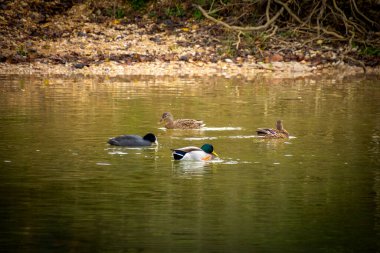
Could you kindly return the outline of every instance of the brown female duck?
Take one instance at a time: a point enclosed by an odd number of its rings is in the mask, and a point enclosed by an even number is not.
[[[260,128],[256,131],[259,136],[263,136],[266,138],[289,138],[289,134],[283,127],[282,120],[278,120],[276,123],[276,129],[268,128]]]
[[[162,116],[160,122],[165,122],[165,127],[168,129],[198,129],[204,126],[205,125],[202,120],[188,119],[180,119],[174,120],[174,119],[173,115],[169,112],[165,112]]]

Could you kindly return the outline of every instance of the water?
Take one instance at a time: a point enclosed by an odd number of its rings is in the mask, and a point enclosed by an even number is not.
[[[266,79],[258,77],[254,80],[214,78],[170,78],[136,77],[114,78],[52,78],[16,76],[2,76],[0,84],[0,247],[2,252],[379,252],[380,208],[380,83],[377,77],[361,77],[346,79],[321,78],[301,79]],[[212,143],[222,160],[209,163],[172,161],[170,148],[186,146],[200,146],[204,143]],[[134,148],[110,147],[106,142],[108,138],[122,134],[145,134],[151,131],[158,136],[158,148]],[[165,130],[158,122],[164,111],[170,111],[176,118],[194,118],[204,120],[207,125],[204,130]],[[277,119],[282,119],[291,136],[289,140],[265,140],[254,135],[257,127],[273,127]]]

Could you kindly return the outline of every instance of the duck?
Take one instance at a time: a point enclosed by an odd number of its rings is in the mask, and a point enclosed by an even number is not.
[[[172,149],[172,154],[175,160],[186,160],[203,161],[207,161],[212,160],[218,157],[218,155],[214,150],[214,149],[213,145],[209,144],[205,144],[200,147],[191,146],[174,149]]]
[[[164,112],[160,120],[160,122],[165,122],[165,128],[170,129],[199,129],[205,125],[202,120],[188,119],[180,119],[174,120],[174,119],[173,115],[169,112]]]
[[[283,125],[282,120],[277,120],[276,125],[276,129],[268,128],[260,128],[256,131],[259,136],[262,136],[266,138],[279,138],[277,139],[284,138],[289,138],[289,133],[283,127]]]
[[[109,139],[107,143],[111,144],[109,145],[122,146],[138,147],[141,146],[151,146],[152,144],[156,144],[157,146],[158,142],[156,137],[153,133],[149,133],[142,137],[138,135],[123,135],[112,138]]]

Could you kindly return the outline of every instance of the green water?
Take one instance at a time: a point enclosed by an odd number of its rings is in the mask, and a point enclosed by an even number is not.
[[[360,77],[343,79],[323,78],[278,79],[258,78],[254,80],[215,78],[155,78],[151,77],[99,78],[51,78],[16,76],[0,76],[0,252],[311,252],[379,252],[380,229],[380,82],[378,77]],[[212,143],[222,160],[214,163],[173,162],[169,148],[188,146],[200,146],[204,143]],[[122,134],[145,134],[151,131],[158,136],[158,148],[135,149],[110,147],[106,142],[108,138]],[[177,118],[193,118],[205,120],[205,130],[165,130],[159,123],[160,115],[168,110]],[[292,136],[289,140],[264,140],[254,135],[257,127],[274,127],[276,119],[282,119],[285,127]]]

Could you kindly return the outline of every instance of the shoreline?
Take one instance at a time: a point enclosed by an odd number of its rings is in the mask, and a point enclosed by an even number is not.
[[[0,75],[41,75],[45,76],[60,75],[109,76],[113,77],[122,76],[192,76],[196,77],[203,76],[222,76],[227,78],[234,77],[243,77],[248,79],[252,79],[258,75],[262,76],[280,78],[292,78],[312,76],[331,75],[343,77],[361,74],[367,74],[380,75],[380,67],[368,68],[366,72],[360,67],[351,66],[341,63],[334,66],[326,66],[320,65],[316,66],[312,66],[298,62],[244,63],[238,64],[231,62],[219,62],[215,63],[193,62],[175,61],[165,62],[159,61],[128,64],[110,61],[99,64],[86,66],[79,68],[74,67],[74,65],[69,63],[65,64],[49,64],[37,62],[12,64],[6,63],[0,63]]]

